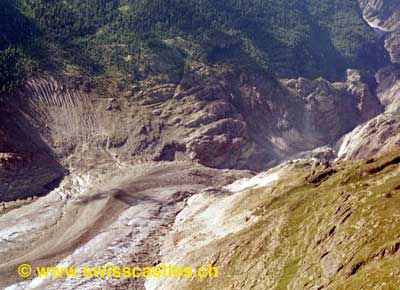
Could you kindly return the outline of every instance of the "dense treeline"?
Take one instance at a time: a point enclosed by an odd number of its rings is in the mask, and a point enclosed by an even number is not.
[[[363,19],[356,0],[193,0],[17,0],[19,9],[23,13],[25,18],[35,23],[43,34],[44,43],[52,47],[56,46],[68,52],[71,57],[70,61],[78,66],[115,67],[119,69],[133,69],[125,59],[127,55],[134,55],[146,48],[157,49],[153,44],[165,39],[179,36],[197,43],[202,51],[198,53],[210,61],[239,61],[243,56],[283,77],[302,76],[314,77],[319,76],[336,79],[342,76],[345,68],[373,69],[381,60],[378,56],[381,47],[372,30]],[[230,46],[219,50],[219,37],[220,33],[241,41],[235,43],[241,55],[229,53]],[[15,20],[1,17],[1,29]],[[18,39],[9,39],[8,43],[18,43],[22,41]],[[25,34],[32,35],[29,30],[22,29]]]
[[[31,55],[35,49],[38,32],[35,25],[16,8],[13,1],[3,0],[0,5],[0,89],[0,94],[8,92],[19,85],[23,79],[30,75],[36,69],[36,63]]]

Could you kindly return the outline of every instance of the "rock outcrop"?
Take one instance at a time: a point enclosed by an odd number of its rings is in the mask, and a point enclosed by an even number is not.
[[[57,187],[67,171],[59,164],[52,151],[36,131],[18,112],[10,110],[0,109],[0,201],[7,201],[20,199],[38,195],[46,194],[53,189]]]
[[[393,66],[388,66],[378,71],[376,75],[376,81],[377,85],[376,92],[379,99],[385,109],[385,113],[370,120],[357,127],[338,141],[336,146],[337,154],[339,159],[362,159],[369,158],[386,151],[395,146],[400,145],[400,74],[399,69]]]
[[[370,25],[370,26],[386,33],[385,40],[385,47],[389,53],[391,57],[391,61],[394,63],[400,63],[400,3],[396,0],[358,0],[363,11],[364,17]]]
[[[400,69],[395,67],[389,66],[378,71],[376,75],[376,79],[378,84],[377,91],[377,95],[380,101],[385,108],[385,111],[393,113],[400,111]]]
[[[400,199],[400,74],[397,65],[381,68],[373,81],[357,69],[348,69],[345,81],[331,82],[324,79],[280,79],[256,65],[250,67],[220,61],[227,52],[235,54],[241,38],[217,34],[212,42],[211,62],[190,56],[192,42],[179,38],[165,41],[172,46],[162,53],[149,52],[143,55],[130,76],[135,83],[120,85],[118,75],[103,83],[106,76],[81,76],[73,82],[65,76],[52,77],[45,74],[31,78],[12,95],[0,97],[0,289],[136,289],[140,290],[239,289],[380,289],[384,286],[394,290],[400,283],[399,203]],[[34,274],[23,281],[15,270],[22,263],[43,267],[60,265],[72,267],[114,265],[132,265],[146,267],[164,264],[197,267],[210,264],[219,268],[221,275],[219,279],[43,279]],[[359,0],[366,19],[386,37],[386,46],[394,63],[399,61],[399,4],[394,0]],[[335,27],[342,24],[340,13],[335,15]],[[136,61],[133,55],[128,55],[125,61]]]
[[[371,26],[377,28],[381,29],[385,31],[394,31],[400,29],[400,3],[395,0],[358,0],[361,8],[363,11],[364,16],[369,22]]]
[[[266,75],[252,71],[238,71],[225,67],[210,67],[197,64],[189,68],[178,83],[160,83],[150,80],[142,81],[132,94],[117,93],[112,99],[102,99],[93,94],[63,87],[56,81],[50,79],[32,80],[20,95],[21,111],[39,130],[44,138],[61,158],[69,157],[72,151],[79,153],[86,148],[100,148],[123,161],[140,159],[153,160],[195,160],[209,167],[263,169],[270,162],[284,159],[288,155],[334,142],[357,125],[374,117],[382,111],[379,101],[355,71],[349,71],[348,81],[344,83],[330,83],[322,78],[312,81],[307,79],[287,80],[278,83]]]
[[[400,121],[399,117],[400,107],[400,72],[397,65],[393,64],[380,69],[375,75],[376,83],[376,94],[384,108],[385,113],[357,127],[351,132],[343,137],[336,145],[337,154],[339,159],[356,159],[369,158],[400,144]],[[397,32],[400,28],[400,5],[397,1],[383,0],[374,1],[360,0],[360,5],[363,10],[364,16],[370,25],[386,33],[386,46],[393,45],[398,41]],[[397,62],[396,49],[388,49],[392,57],[392,62]],[[353,72],[351,77],[354,81],[359,79]]]
[[[388,35],[385,41],[385,47],[388,52],[389,52],[391,59],[392,62],[398,64],[400,63],[400,29],[398,29]]]
[[[27,82],[14,97],[12,102],[5,103],[14,113],[16,120],[25,120],[36,136],[65,168],[88,166],[102,160],[133,163],[148,161],[194,161],[209,167],[260,170],[270,167],[298,153],[333,143],[358,125],[378,115],[382,110],[380,102],[370,91],[369,87],[358,71],[348,70],[348,81],[341,83],[331,83],[323,79],[309,80],[304,78],[278,81],[263,72],[252,69],[237,69],[226,65],[210,66],[198,63],[192,63],[177,82],[149,78],[139,82],[129,91],[117,88],[108,90],[107,97],[101,97],[89,87],[65,85],[63,81],[46,76],[34,78]],[[18,125],[10,125],[3,128],[12,131]],[[24,196],[32,194],[25,190]]]
[[[383,114],[357,127],[350,133],[345,136],[339,141],[337,146],[338,158],[347,160],[356,159],[364,159],[369,158],[386,151],[396,146],[400,146],[400,115]]]

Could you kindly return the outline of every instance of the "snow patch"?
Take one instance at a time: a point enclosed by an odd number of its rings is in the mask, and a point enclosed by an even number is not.
[[[247,190],[254,189],[255,189],[266,186],[279,179],[280,175],[280,171],[275,171],[275,169],[272,169],[273,172],[269,171],[260,174],[254,177],[246,179],[239,180],[225,187],[229,192],[235,193]]]
[[[161,250],[162,264],[170,264],[178,266],[194,266],[185,264],[185,256],[191,251],[202,248],[212,242],[238,232],[256,222],[258,218],[252,215],[254,208],[244,206],[243,201],[249,193],[248,189],[266,187],[279,179],[283,174],[285,167],[284,165],[275,168],[251,178],[239,180],[229,185],[224,187],[225,193],[216,194],[212,192],[205,191],[191,197],[187,202],[187,206],[177,215],[174,225]],[[172,279],[146,279],[145,284],[145,290],[169,289],[173,289],[174,283],[179,283]]]

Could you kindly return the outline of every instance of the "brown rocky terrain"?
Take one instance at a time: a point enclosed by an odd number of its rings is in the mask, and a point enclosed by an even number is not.
[[[400,115],[383,114],[359,126],[339,141],[337,146],[338,153],[338,157],[344,159],[365,159],[386,151],[395,146],[400,146]]]
[[[400,7],[400,3],[394,0],[359,0],[360,6],[363,11],[364,15],[366,19],[372,22],[374,27],[381,27],[388,31],[393,31],[399,29],[400,27],[399,21],[400,17],[400,13],[399,11]]]
[[[15,151],[21,155],[30,155],[40,159],[31,162],[39,167],[34,169],[39,176],[43,166],[53,171],[46,180],[34,177],[42,187],[61,176],[52,164],[58,161],[67,169],[89,163],[94,160],[109,159],[120,162],[157,161],[194,161],[209,167],[259,170],[267,168],[297,153],[335,142],[343,135],[355,127],[379,114],[382,110],[380,102],[357,71],[349,70],[347,83],[330,83],[323,79],[311,80],[305,79],[274,81],[267,75],[247,69],[237,71],[225,66],[208,66],[196,64],[186,70],[180,82],[163,83],[150,79],[141,82],[129,92],[112,90],[109,97],[99,97],[94,91],[65,85],[59,80],[44,76],[30,80],[16,95],[14,101],[4,105],[9,112],[4,116],[10,123],[13,119],[16,125],[3,123],[6,144],[28,144],[11,136],[18,124],[24,122],[31,127],[30,133],[22,133],[20,138],[29,138],[32,134],[48,150],[33,155],[33,147],[28,145],[29,149],[21,148]],[[13,191],[5,191],[2,196],[24,197],[41,193],[34,189],[30,192],[24,187],[15,186]],[[19,172],[10,174],[18,184],[16,176],[25,179],[27,174]],[[15,152],[4,147],[3,152],[11,153]],[[54,159],[53,163],[40,158]]]
[[[57,186],[66,173],[66,171],[59,163],[55,157],[51,148],[44,142],[38,133],[26,119],[13,109],[8,109],[0,108],[0,197],[0,201],[7,201],[25,198],[36,195],[46,194]]]
[[[360,6],[363,12],[365,18],[371,26],[382,31],[386,32],[385,41],[385,46],[391,57],[391,61],[394,63],[400,63],[400,3],[395,0],[359,0]]]
[[[387,67],[378,71],[376,75],[376,79],[378,84],[377,95],[385,109],[386,112],[390,112],[394,113],[400,111],[400,72],[399,68],[393,67]]]
[[[400,73],[396,63],[399,57],[399,3],[388,0],[359,0],[366,20],[383,36],[393,64],[378,70],[375,76],[349,68],[345,80],[333,82],[320,78],[279,79],[261,69],[234,64],[208,63],[191,60],[182,65],[179,54],[191,44],[182,38],[165,40],[173,47],[163,54],[147,55],[138,64],[138,72],[143,78],[127,86],[116,76],[110,80],[43,73],[30,78],[15,92],[0,98],[0,287],[8,290],[53,289],[136,289],[141,290],[216,289],[392,289],[399,284],[399,211]],[[194,266],[210,263],[218,266],[223,274],[220,280],[84,280],[20,279],[15,272],[20,263],[30,263],[34,266],[128,265],[156,265],[162,262]],[[237,45],[234,38],[215,44],[224,48]]]
[[[344,159],[354,159],[367,158],[386,151],[395,146],[400,145],[400,119],[399,115],[400,109],[400,79],[399,70],[394,67],[387,67],[378,71],[376,75],[377,87],[377,95],[385,109],[385,113],[378,116],[354,129],[353,131],[342,138],[336,146],[338,157]]]

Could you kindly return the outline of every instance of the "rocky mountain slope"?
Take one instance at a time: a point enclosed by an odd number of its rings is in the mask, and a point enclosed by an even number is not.
[[[173,279],[146,281],[146,289],[338,289],[395,289],[399,284],[399,256],[400,242],[398,217],[400,213],[398,207],[400,188],[399,146],[395,151],[388,152],[380,157],[357,163],[340,162],[331,167],[301,162],[286,165],[250,179],[239,181],[225,188],[233,194],[225,198],[223,193],[203,193],[189,199],[187,207],[177,216],[174,226],[161,246],[162,263],[171,262],[186,265],[212,264],[220,268],[222,279],[210,279],[178,281]],[[221,211],[217,218],[212,214],[215,207]]]
[[[399,218],[400,74],[398,63],[399,7],[395,0],[269,1],[173,1],[159,14],[163,2],[127,0],[47,1],[5,0],[0,8],[0,29],[0,108],[0,287],[8,290],[37,289],[199,289],[392,289],[399,284]],[[217,280],[82,280],[20,279],[15,272],[19,264],[79,266],[112,263],[118,265],[138,264],[143,266],[170,263],[194,266],[210,263],[219,267],[222,277]]]
[[[399,134],[400,130],[400,116],[391,114],[383,114],[359,126],[350,133],[343,137],[338,143],[337,147],[338,147],[337,151],[338,158],[345,159],[364,159],[386,151],[393,147],[400,145],[400,138]]]
[[[364,0],[359,0],[360,6],[366,19],[375,27],[381,28],[386,31],[394,31],[400,28],[399,19],[400,19],[400,15],[399,8],[400,10],[400,5],[397,1],[393,0],[380,0],[376,1]]]
[[[45,76],[31,80],[14,96],[12,101],[5,101],[4,110],[10,110],[16,122],[28,122],[33,133],[26,133],[25,139],[35,133],[40,141],[49,147],[48,157],[59,161],[66,168],[80,166],[94,159],[114,160],[118,162],[159,161],[194,161],[209,167],[260,170],[270,167],[292,155],[334,142],[358,125],[378,115],[383,110],[380,103],[358,71],[349,70],[347,82],[331,83],[323,79],[309,80],[304,78],[278,81],[268,80],[268,75],[249,69],[239,71],[227,66],[207,66],[199,64],[187,69],[178,83],[163,83],[149,79],[139,83],[134,91],[110,98],[100,98],[93,92],[77,87],[69,87],[50,77]],[[12,191],[3,188],[2,200],[8,200],[9,196],[22,197],[38,194],[37,190],[15,185]],[[16,182],[18,178],[25,179],[31,170],[25,173],[18,171],[13,175]],[[33,147],[17,149],[19,154],[32,154]],[[14,125],[5,125],[4,130],[14,131]],[[21,142],[5,136],[9,144]],[[37,182],[43,187],[44,183],[33,175]],[[58,178],[56,171],[48,177]],[[15,153],[9,150],[2,150],[6,153]],[[319,122],[322,118],[327,122]]]
[[[52,150],[42,139],[31,123],[16,111],[8,108],[0,108],[0,201],[6,201],[26,198],[28,197],[46,194],[57,186],[67,172],[60,164],[54,155]]]
[[[380,0],[376,1],[364,0],[359,0],[360,5],[363,10],[363,13],[365,18],[371,26],[387,33],[385,37],[385,47],[389,52],[393,63],[400,63],[400,3],[395,0]]]
[[[399,112],[400,108],[400,69],[397,67],[393,67],[389,66],[379,70],[376,75],[376,79],[378,84],[377,95],[385,109],[386,112],[393,113]]]
[[[369,121],[357,127],[348,134],[339,140],[336,147],[338,157],[344,159],[354,159],[367,158],[386,151],[392,147],[400,145],[400,120],[399,116],[400,110],[400,91],[399,72],[398,68],[392,67],[387,67],[378,71],[376,75],[376,80],[378,84],[376,92],[378,97],[385,108],[385,112]]]
[[[400,152],[398,148],[379,157],[357,162],[342,162],[332,165],[311,161],[289,162],[252,178],[251,173],[215,170],[192,164],[176,163],[161,163],[117,168],[106,164],[84,174],[66,178],[60,187],[49,195],[19,209],[15,209],[0,216],[1,258],[0,270],[1,286],[8,290],[21,289],[142,289],[150,290],[157,289],[296,289],[393,289],[399,282],[399,210],[398,206],[400,168],[399,164]],[[15,269],[23,261],[34,265],[101,265],[108,263],[119,265],[132,264],[145,266],[163,263],[194,267],[210,263],[219,267],[220,278],[195,280],[157,279],[153,280],[57,279],[38,279],[21,281],[16,275]]]

